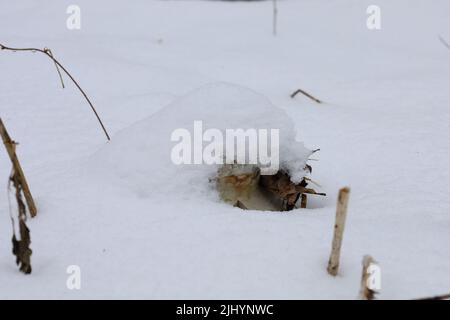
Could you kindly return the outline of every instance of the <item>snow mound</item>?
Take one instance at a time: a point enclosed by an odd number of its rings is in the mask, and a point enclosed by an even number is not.
[[[194,135],[194,121],[202,121],[203,131],[214,127],[225,134],[225,129],[279,129],[280,152],[279,167],[290,174],[293,182],[299,182],[307,173],[304,169],[311,152],[302,143],[295,140],[295,132],[293,124],[284,111],[272,105],[270,101],[263,96],[247,88],[225,83],[213,83],[200,88],[178,99],[153,115],[123,130],[113,137],[111,141],[93,157],[91,168],[97,173],[105,174],[113,179],[112,183],[131,188],[138,196],[149,197],[155,194],[165,194],[170,198],[177,196],[190,199],[194,193],[212,196],[214,188],[208,181],[216,175],[219,165],[197,164],[174,164],[171,158],[172,148],[178,143],[170,140],[175,129],[185,128]],[[204,142],[203,146],[209,144]]]

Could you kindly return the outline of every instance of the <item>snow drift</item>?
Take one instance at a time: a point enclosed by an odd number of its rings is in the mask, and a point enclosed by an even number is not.
[[[193,132],[194,121],[202,121],[203,129],[216,128],[225,134],[226,129],[279,129],[279,146],[280,168],[290,174],[293,182],[299,182],[307,174],[305,170],[306,162],[311,153],[302,143],[295,140],[295,132],[293,124],[284,111],[272,105],[270,101],[263,96],[249,89],[235,85],[224,83],[213,83],[197,89],[172,103],[153,115],[118,133],[107,146],[94,156],[95,168],[100,168],[114,179],[115,183],[125,185],[141,196],[147,197],[154,193],[163,193],[188,197],[195,193],[207,194],[213,187],[207,183],[217,173],[218,165],[198,164],[174,164],[171,158],[171,152],[176,143],[171,140],[172,131],[183,128]]]

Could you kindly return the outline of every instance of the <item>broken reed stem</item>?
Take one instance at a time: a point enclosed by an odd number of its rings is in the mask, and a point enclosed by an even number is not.
[[[37,210],[31,193],[23,171],[15,151],[16,142],[11,139],[0,117],[0,134],[8,154],[13,166],[13,169],[18,180],[24,193],[25,197],[31,217],[35,217],[37,213]]]
[[[54,58],[51,52],[48,48],[41,49],[35,48],[13,48],[5,46],[0,43],[0,50],[7,50],[15,52],[20,51],[39,52],[44,54],[52,60],[55,64],[59,73],[60,73],[58,67],[68,76],[78,89],[84,97],[87,102],[94,113],[102,129],[106,136],[108,141],[111,139],[102,121],[101,120],[99,115],[87,95],[78,83],[74,78],[67,70],[58,60]],[[64,88],[64,84],[61,77],[60,78]]]
[[[304,95],[317,103],[321,104],[322,102],[322,101],[318,99],[301,89],[296,90],[293,94],[292,92],[291,96],[292,100],[297,94],[302,93]]]
[[[376,264],[376,262],[370,255],[366,255],[363,257],[362,264],[362,272],[360,290],[359,296],[361,300],[372,300],[374,299],[377,292],[370,288],[369,285],[369,280],[370,272],[369,267],[374,264]]]
[[[306,194],[301,194],[301,206],[299,207],[304,208],[308,207],[307,206],[307,198]]]
[[[332,249],[329,260],[327,270],[330,275],[335,276],[337,275],[339,266],[340,254],[342,243],[347,211],[350,189],[351,188],[345,187],[340,189],[338,198],[336,214],[336,218],[334,228],[334,232],[332,245]]]

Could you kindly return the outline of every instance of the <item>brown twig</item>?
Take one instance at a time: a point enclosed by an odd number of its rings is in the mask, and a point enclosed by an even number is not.
[[[304,194],[309,194],[322,196],[326,196],[326,193],[320,193],[315,191],[315,190],[308,188],[304,188],[303,191]]]
[[[318,99],[301,89],[296,90],[293,94],[292,92],[291,96],[292,100],[297,94],[302,93],[304,95],[317,103],[321,104],[322,102],[322,101]]]
[[[442,295],[430,297],[415,299],[416,300],[424,300],[422,301],[431,300],[446,300],[450,299],[450,294],[445,294],[443,295]]]
[[[7,50],[16,52],[18,51],[22,51],[39,52],[44,54],[50,58],[54,62],[57,67],[58,73],[59,71],[58,66],[67,75],[79,90],[82,94],[88,103],[95,115],[105,134],[109,142],[110,137],[97,112],[87,95],[78,83],[62,64],[58,60],[54,58],[50,50],[46,48],[45,49],[31,48],[13,48],[5,46],[0,43],[0,50]],[[62,76],[61,79],[62,81]]]

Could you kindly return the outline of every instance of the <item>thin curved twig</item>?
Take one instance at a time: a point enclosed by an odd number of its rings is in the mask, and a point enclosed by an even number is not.
[[[7,50],[15,52],[19,51],[23,51],[38,52],[45,54],[47,56],[54,62],[57,67],[58,73],[59,71],[58,67],[69,77],[82,94],[88,103],[95,115],[105,134],[109,142],[110,137],[105,127],[92,103],[84,91],[73,77],[67,70],[58,60],[54,58],[50,50],[46,48],[45,49],[31,48],[14,48],[8,47],[0,43],[0,50]],[[62,76],[61,79],[62,82]],[[64,88],[64,83],[63,86]]]
[[[297,94],[302,93],[304,95],[317,103],[321,104],[322,102],[322,101],[318,99],[301,89],[296,90],[293,94],[292,92],[291,96],[292,100]]]
[[[59,68],[57,64],[55,62],[55,66],[60,79],[63,90],[65,87],[65,86],[62,75]],[[53,59],[53,54],[50,49],[46,48],[44,48],[44,51],[48,52],[49,56],[50,54]]]

